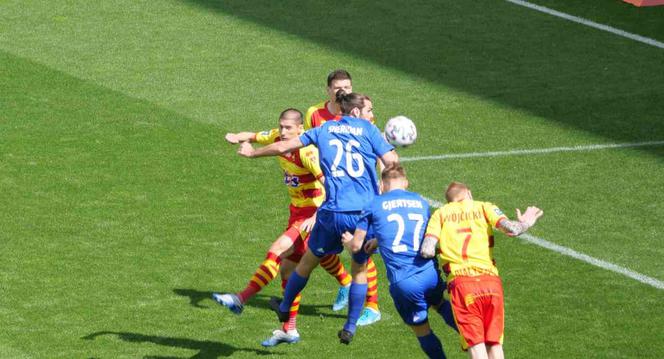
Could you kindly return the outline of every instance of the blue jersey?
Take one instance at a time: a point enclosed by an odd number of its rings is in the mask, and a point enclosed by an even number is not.
[[[299,137],[304,146],[313,144],[318,148],[321,168],[325,177],[326,200],[319,208],[336,212],[359,211],[379,193],[376,166],[377,158],[394,149],[382,136],[378,128],[366,120],[345,116],[338,121],[327,121],[322,126],[308,130]]]
[[[378,242],[380,251],[385,263],[389,282],[393,284],[427,269],[435,270],[434,260],[421,257],[419,251],[430,214],[429,205],[419,194],[403,190],[397,189],[383,194],[377,197],[365,207],[360,220],[357,225],[358,229],[367,230],[371,225]]]

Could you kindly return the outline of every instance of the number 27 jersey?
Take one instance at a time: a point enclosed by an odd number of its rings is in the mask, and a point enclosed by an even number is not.
[[[300,136],[300,140],[305,146],[313,144],[318,148],[321,168],[325,177],[325,188],[327,196],[325,201],[320,208],[326,210],[338,212],[359,211],[379,193],[377,175],[375,170],[377,158],[394,149],[381,135],[377,127],[366,120],[345,116],[338,121],[327,121],[320,127],[310,129]]]
[[[389,283],[395,283],[425,270],[434,268],[434,260],[421,257],[419,251],[429,217],[430,211],[428,203],[419,194],[396,188],[376,197],[363,211],[361,218],[357,225],[358,229],[366,230],[371,227],[378,242],[380,252],[386,266]]]

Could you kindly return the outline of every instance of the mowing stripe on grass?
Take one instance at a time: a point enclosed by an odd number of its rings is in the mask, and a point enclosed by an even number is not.
[[[656,47],[664,49],[664,43],[650,38],[628,32],[609,26],[597,23],[586,19],[561,12],[542,6],[519,0],[504,0],[508,2],[554,16],[558,17],[604,31],[636,41]]]
[[[649,285],[658,289],[664,289],[664,282],[659,280],[639,273],[618,265],[599,259],[590,256],[574,250],[525,233],[519,236],[521,239],[544,248],[573,258],[590,264],[594,266],[620,274],[645,284]],[[436,207],[441,207],[443,204],[435,200],[425,197],[424,197],[430,204]]]
[[[504,151],[479,152],[448,154],[425,156],[406,157],[399,159],[403,162],[429,160],[440,160],[464,158],[484,157],[512,156],[517,155],[544,154],[562,152],[587,151],[607,149],[636,147],[653,146],[659,146],[664,145],[664,141],[650,141],[646,142],[630,143],[608,144],[583,145],[567,147],[558,147],[535,149],[524,149]]]

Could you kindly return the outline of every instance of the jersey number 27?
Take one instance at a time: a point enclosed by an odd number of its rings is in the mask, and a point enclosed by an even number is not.
[[[408,249],[406,244],[400,244],[405,230],[405,223],[404,218],[399,214],[393,213],[387,216],[387,220],[391,222],[396,222],[398,226],[396,235],[392,245],[392,251],[395,253],[406,252]],[[419,252],[421,231],[424,222],[424,218],[422,214],[414,213],[407,213],[408,220],[415,222],[415,227],[413,233],[413,251]]]

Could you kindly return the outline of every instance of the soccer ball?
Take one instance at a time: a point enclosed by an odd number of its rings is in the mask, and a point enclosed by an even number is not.
[[[385,137],[390,144],[397,146],[407,146],[413,144],[417,137],[417,130],[415,125],[411,119],[401,115],[389,119],[385,127]]]

